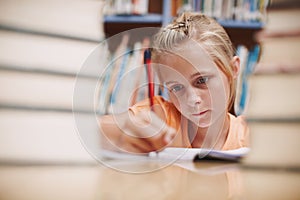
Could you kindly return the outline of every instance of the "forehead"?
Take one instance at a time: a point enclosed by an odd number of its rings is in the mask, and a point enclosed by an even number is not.
[[[160,56],[159,64],[159,71],[164,78],[169,77],[174,77],[177,73],[177,76],[184,76],[185,78],[189,78],[194,74],[206,75],[204,74],[211,75],[219,72],[217,65],[213,61],[209,55],[203,49],[198,46],[195,47],[190,45],[191,46],[186,46],[179,51],[164,54],[164,55]]]

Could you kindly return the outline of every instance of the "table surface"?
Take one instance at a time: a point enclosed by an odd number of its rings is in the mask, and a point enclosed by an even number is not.
[[[214,162],[179,162],[166,165],[161,163],[146,161],[141,162],[115,161],[108,161],[103,165],[99,164],[65,165],[0,165],[0,199],[17,200],[29,199],[27,200],[62,199],[66,200],[69,199],[76,200],[103,199],[108,200],[113,199],[149,199],[153,200],[168,199],[186,199],[190,200],[195,199],[278,199],[300,199],[300,175],[299,171],[292,171],[280,169],[260,169],[246,168],[238,164]]]

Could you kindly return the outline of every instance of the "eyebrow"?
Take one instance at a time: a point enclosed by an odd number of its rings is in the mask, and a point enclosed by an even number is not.
[[[189,77],[192,78],[193,78],[197,76],[201,76],[200,72],[198,72],[193,74]]]
[[[167,85],[177,83],[179,82],[176,81],[169,81],[164,83]]]
[[[190,78],[194,78],[195,77],[208,75],[212,72],[207,71],[203,71],[203,72],[200,73],[200,72],[195,73],[190,76]]]
[[[202,76],[209,73],[210,72],[205,72],[199,73],[201,72],[197,72],[193,74],[189,77],[192,79],[195,77]],[[178,83],[178,81],[172,81],[174,80],[165,82],[166,85],[171,84]]]

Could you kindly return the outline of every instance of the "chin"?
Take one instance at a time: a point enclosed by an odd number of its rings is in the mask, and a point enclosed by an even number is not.
[[[188,119],[197,126],[202,128],[206,128],[212,125],[213,124],[211,118],[203,118],[205,119],[201,118],[201,119],[193,117],[189,117]]]
[[[201,122],[198,121],[197,123],[193,122],[199,127],[202,128],[206,128],[210,127],[213,123],[212,124],[211,120],[207,122],[205,121],[199,121]]]
[[[219,120],[220,120],[223,115],[221,114],[223,113],[214,113],[213,117],[212,114],[213,113],[208,113],[210,114],[204,117],[199,118],[197,117],[190,117],[189,120],[193,122],[196,125],[201,128],[207,128],[213,125]]]
[[[213,123],[213,119],[212,121],[211,114],[212,114],[211,111],[206,112],[205,114],[201,115],[190,115],[188,118],[189,120],[199,127],[204,128],[211,126]]]

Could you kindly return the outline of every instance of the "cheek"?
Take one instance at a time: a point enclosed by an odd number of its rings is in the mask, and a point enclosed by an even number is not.
[[[221,78],[217,81],[213,82],[213,83],[210,87],[211,94],[212,106],[218,109],[223,109],[227,108],[228,103],[229,99],[229,85],[227,81],[227,78]]]
[[[186,104],[187,100],[186,97],[183,95],[178,97],[172,93],[170,93],[170,100],[174,105],[178,111],[184,115],[186,113],[187,113],[188,110],[187,103]]]
[[[182,111],[182,101],[183,97],[180,98],[175,95],[174,94],[170,92],[169,94],[170,100],[179,111]]]
[[[212,99],[213,101],[211,91],[208,89],[203,89],[205,90],[201,90],[199,93],[201,94],[199,94],[201,98],[202,102],[202,106],[203,105],[206,107],[210,107],[212,103]]]

